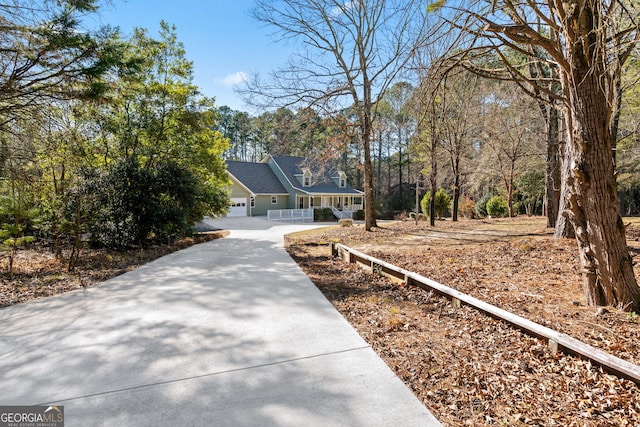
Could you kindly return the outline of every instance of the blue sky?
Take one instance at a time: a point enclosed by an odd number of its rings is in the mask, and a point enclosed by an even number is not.
[[[287,44],[275,43],[270,35],[272,29],[267,28],[249,16],[249,11],[254,5],[254,0],[112,0],[111,4],[102,7],[97,18],[99,23],[119,27],[124,35],[130,35],[135,27],[147,28],[151,36],[157,36],[160,21],[164,20],[176,26],[178,38],[185,46],[186,58],[194,63],[194,82],[205,96],[215,97],[217,106],[227,105],[233,109],[252,112],[233,91],[233,85],[239,81],[241,74],[250,75],[256,72],[265,74],[285,65],[288,55]]]

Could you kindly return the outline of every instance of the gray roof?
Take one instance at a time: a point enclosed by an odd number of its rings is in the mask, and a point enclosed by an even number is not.
[[[236,161],[227,161],[227,171],[237,179],[254,194],[287,194],[287,191],[271,169],[268,164],[257,163]]]
[[[360,191],[354,189],[347,183],[345,188],[340,188],[333,178],[338,176],[338,169],[329,164],[322,168],[314,167],[313,162],[307,161],[304,158],[292,156],[271,156],[272,160],[276,163],[290,182],[293,185],[300,190],[308,193],[325,194],[339,194],[362,195]],[[296,177],[303,174],[303,168],[308,166],[313,176],[311,185],[307,187],[303,187]]]

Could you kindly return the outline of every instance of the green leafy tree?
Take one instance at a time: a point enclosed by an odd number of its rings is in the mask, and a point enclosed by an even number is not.
[[[54,139],[63,144],[74,135],[64,134],[69,128],[59,113],[61,109],[78,101],[102,99],[108,88],[106,77],[121,61],[121,46],[116,39],[116,32],[106,27],[90,33],[82,27],[82,17],[96,11],[98,2],[92,0],[70,1],[37,0],[33,1],[14,0],[0,4],[2,31],[0,42],[0,173],[1,179],[0,194],[12,200],[13,206],[21,206],[28,211],[36,209],[45,217],[45,221],[36,232],[41,233],[48,223],[58,228],[59,223],[46,217],[60,208],[58,195],[63,194],[67,179],[71,176],[69,150],[55,146]],[[19,242],[24,223],[6,223],[5,230],[12,229],[10,233],[14,242]],[[56,134],[61,138],[51,137]]]
[[[8,272],[13,275],[13,265],[16,253],[18,248],[34,241],[35,237],[30,234],[39,216],[39,212],[36,208],[31,208],[17,198],[5,197],[0,197],[0,249],[6,250],[8,259]]]
[[[228,141],[216,127],[219,115],[212,99],[201,96],[193,82],[193,64],[186,59],[183,45],[178,40],[175,28],[162,21],[159,40],[150,37],[145,30],[137,29],[130,42],[131,47],[127,54],[132,62],[137,61],[138,67],[132,72],[114,82],[118,87],[111,104],[96,111],[97,118],[108,132],[103,132],[101,138],[109,159],[133,158],[147,169],[172,161],[189,170],[207,187],[206,193],[217,196],[206,199],[212,203],[209,207],[209,213],[222,213],[228,204],[228,200],[221,188],[227,184],[223,154],[228,147]]]
[[[191,233],[191,225],[209,211],[212,195],[207,188],[191,170],[174,162],[158,162],[151,168],[144,167],[134,159],[130,157],[113,163],[106,171],[98,169],[88,169],[84,171],[81,186],[77,188],[77,197],[71,198],[68,206],[68,217],[72,219],[77,215],[89,214],[87,231],[91,233],[93,241],[108,248],[123,249],[133,246],[147,246],[152,243],[162,243]]]
[[[534,215],[539,205],[541,204],[545,194],[545,173],[541,170],[533,170],[520,175],[516,181],[516,187],[521,197],[521,203],[525,208],[527,215]]]
[[[444,217],[450,209],[451,205],[451,198],[447,192],[441,188],[435,193],[435,213],[437,218],[440,219]],[[427,192],[421,200],[421,209],[424,215],[429,216],[430,208],[429,208],[431,200],[431,192]]]
[[[485,217],[488,215],[487,208],[487,203],[493,196],[490,194],[484,194],[480,199],[475,205],[475,212],[478,217]]]
[[[91,34],[81,28],[81,16],[97,11],[97,0],[64,0],[60,1],[46,0],[25,1],[15,0],[0,4],[0,14],[2,18],[2,36],[0,40],[0,129],[7,130],[7,124],[26,116],[35,109],[56,100],[95,97],[104,93],[106,87],[102,76],[119,60],[119,49],[112,43],[114,32],[107,27]]]
[[[387,127],[390,142],[394,147],[397,154],[397,161],[393,163],[397,170],[397,177],[399,188],[399,204],[402,210],[405,205],[404,197],[410,200],[404,193],[404,186],[405,182],[411,182],[414,178],[411,174],[410,166],[411,162],[409,151],[409,142],[416,128],[416,122],[411,110],[410,102],[414,92],[413,86],[410,83],[402,81],[395,84],[388,89],[380,103],[379,111],[380,115],[380,120],[384,122]]]

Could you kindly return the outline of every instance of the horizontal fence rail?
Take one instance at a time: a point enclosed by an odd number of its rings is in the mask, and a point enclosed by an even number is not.
[[[425,290],[430,291],[447,298],[456,306],[464,304],[482,312],[492,318],[504,321],[527,334],[547,341],[548,345],[553,352],[561,351],[590,361],[602,367],[605,371],[630,380],[640,385],[640,366],[634,364],[605,352],[597,348],[582,342],[572,337],[536,323],[449,287],[422,276],[373,257],[341,244],[333,243],[332,248],[332,254],[346,262],[358,264],[373,273],[379,274],[399,282],[403,282],[408,286],[417,286]]]

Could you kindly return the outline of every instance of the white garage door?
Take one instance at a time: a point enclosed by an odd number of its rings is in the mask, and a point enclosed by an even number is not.
[[[229,211],[227,214],[228,217],[234,217],[247,216],[247,198],[231,198],[231,206]]]

